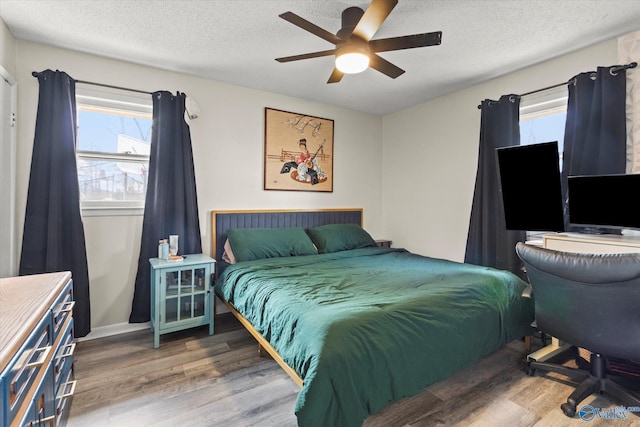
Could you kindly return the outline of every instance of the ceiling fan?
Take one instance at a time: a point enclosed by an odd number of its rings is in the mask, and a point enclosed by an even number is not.
[[[356,73],[361,72],[370,67],[394,79],[403,74],[404,70],[376,54],[381,52],[437,45],[441,44],[442,31],[373,40],[372,38],[396,5],[399,0],[373,0],[365,12],[360,7],[349,7],[342,12],[342,27],[335,35],[291,12],[282,13],[279,17],[335,45],[333,49],[285,57],[275,59],[281,63],[332,55],[336,55],[336,65],[327,83],[336,83],[342,80],[345,73]]]

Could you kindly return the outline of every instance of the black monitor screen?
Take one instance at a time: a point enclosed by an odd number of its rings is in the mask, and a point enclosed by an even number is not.
[[[497,152],[500,175],[500,182],[507,230],[550,231],[564,231],[561,184],[559,165],[558,144],[554,142],[498,148]]]
[[[635,198],[640,192],[640,174],[619,174],[615,175],[568,176],[569,220],[572,225],[595,227],[635,228],[640,228],[640,205]]]

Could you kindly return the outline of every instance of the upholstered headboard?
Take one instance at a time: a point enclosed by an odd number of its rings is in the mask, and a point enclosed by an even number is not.
[[[295,210],[236,210],[212,211],[212,241],[211,255],[215,254],[215,260],[221,261],[224,244],[227,238],[227,230],[233,228],[264,228],[287,227],[298,227],[309,228],[327,224],[352,223],[363,225],[363,210],[359,208],[347,208],[341,209]]]

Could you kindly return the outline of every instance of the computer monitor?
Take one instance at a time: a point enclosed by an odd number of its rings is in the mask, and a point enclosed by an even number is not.
[[[546,231],[564,231],[564,221],[558,149],[557,141],[543,143],[506,147],[497,149],[501,191],[507,230]]]
[[[640,192],[640,174],[613,174],[609,175],[568,176],[569,220],[570,224],[575,226],[618,229],[627,228],[640,229],[640,205],[635,198]]]

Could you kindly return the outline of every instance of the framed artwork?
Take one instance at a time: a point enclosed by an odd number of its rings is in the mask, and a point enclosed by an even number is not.
[[[333,192],[333,161],[334,143],[333,139],[334,121],[313,116],[269,108],[265,108],[265,140],[264,163],[264,190],[304,191],[327,192]]]

